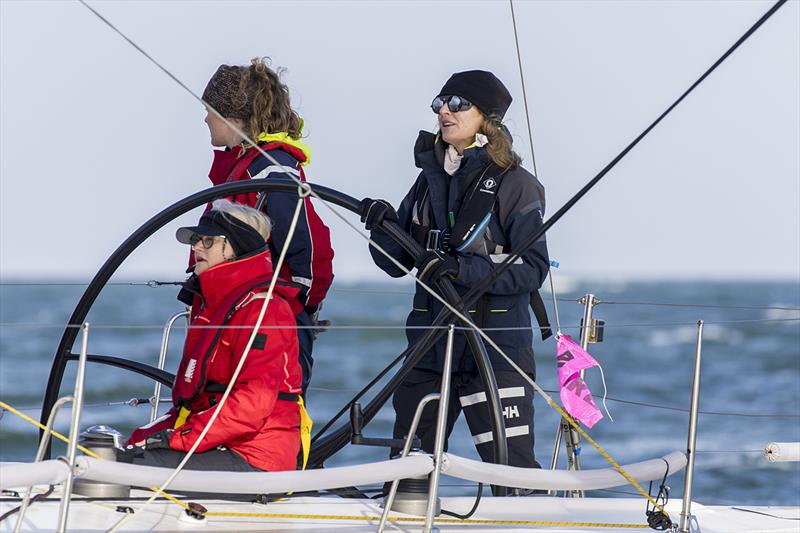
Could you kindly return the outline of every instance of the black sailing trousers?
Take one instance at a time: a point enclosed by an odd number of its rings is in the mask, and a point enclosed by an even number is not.
[[[504,412],[509,465],[528,468],[540,468],[540,464],[535,460],[534,451],[533,417],[534,411],[532,394],[525,380],[517,372],[497,371],[495,375]],[[463,411],[477,451],[484,462],[494,462],[493,441],[491,419],[485,391],[479,373],[452,374],[451,389],[446,428],[446,435],[448,439],[459,415]],[[424,396],[441,390],[441,374],[417,369],[413,369],[394,393],[393,404],[396,414],[393,433],[395,438],[405,438],[409,431],[413,417],[419,403]],[[422,450],[433,454],[434,448],[438,402],[429,402],[424,409],[416,433],[421,440]],[[392,449],[392,455],[397,455],[402,450]],[[447,451],[447,440],[443,448]]]

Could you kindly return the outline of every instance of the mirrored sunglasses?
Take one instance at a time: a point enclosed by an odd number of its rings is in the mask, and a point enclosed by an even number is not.
[[[455,95],[451,95],[449,96],[445,95],[443,96],[438,96],[432,101],[431,108],[434,113],[438,114],[446,103],[450,111],[454,113],[467,110],[471,108],[473,104],[468,100],[462,97]]]

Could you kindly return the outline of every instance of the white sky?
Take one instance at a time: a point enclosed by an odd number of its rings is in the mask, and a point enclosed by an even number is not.
[[[88,278],[133,230],[162,208],[206,186],[211,152],[202,106],[77,2],[24,2],[1,0],[0,11],[0,277]],[[418,130],[436,126],[429,102],[452,71],[478,68],[494,71],[516,97],[506,119],[529,169],[531,160],[508,2],[90,2],[198,94],[219,63],[246,63],[252,56],[271,56],[275,65],[286,67],[294,104],[304,118],[314,160],[307,169],[310,180],[356,196],[384,197],[397,204],[416,177],[411,150]],[[790,1],[682,104],[548,234],[550,250],[564,275],[601,277],[800,278],[800,2]],[[633,139],[769,8],[772,2],[641,2],[516,1],[516,9],[539,174],[547,189],[550,215]],[[185,265],[187,250],[174,241],[174,228],[197,219],[199,210],[162,230],[130,259],[116,277],[178,279]],[[336,251],[335,272],[340,280],[386,279],[368,258],[365,241],[319,204],[317,209],[331,227]]]

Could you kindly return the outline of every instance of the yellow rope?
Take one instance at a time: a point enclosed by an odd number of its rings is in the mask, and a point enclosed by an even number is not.
[[[439,523],[474,525],[525,525],[548,526],[612,528],[617,529],[646,529],[650,527],[645,524],[606,523],[584,522],[534,521],[511,520],[468,519],[464,520],[452,518],[437,518],[434,522]],[[203,516],[212,517],[268,518],[282,519],[329,520],[360,521],[379,521],[381,517],[375,516],[353,515],[294,514],[288,513],[247,513],[225,512],[206,512]],[[389,517],[387,521],[396,522],[419,522],[424,521],[425,517]]]
[[[0,401],[0,407],[18,416],[24,420],[38,427],[43,430],[47,430],[46,426],[33,419],[2,401]],[[150,486],[150,490],[158,493],[168,500],[179,505],[185,509],[189,509],[188,505],[184,503],[172,496],[158,489]],[[78,445],[77,448],[87,455],[98,460],[103,460],[100,456],[81,445]],[[52,435],[66,443],[70,442],[69,438],[54,430],[50,430]]]
[[[0,401],[0,407],[18,416],[24,420],[32,424],[38,426],[41,430],[47,430],[46,426],[33,419],[2,401]],[[98,455],[81,445],[76,446],[85,454],[97,459],[101,459]],[[54,430],[51,430],[52,435],[66,443],[70,442],[69,438]]]
[[[619,473],[628,481],[652,504],[660,511],[667,515],[662,505],[660,505],[598,444],[582,429],[578,423],[553,401],[548,401],[549,405],[555,409],[608,461],[612,464]],[[323,519],[336,520],[372,520],[372,517],[354,516],[320,515],[265,514],[257,513],[240,513],[208,512],[204,516],[237,517],[288,518]],[[547,522],[511,521],[492,521],[441,519],[437,522],[448,523],[471,523],[535,525],[543,525],[585,527],[620,527],[631,528],[650,527],[631,524],[590,525],[594,523]],[[46,431],[45,426],[0,400],[0,407],[1,407]],[[175,503],[188,510],[189,506],[158,488],[150,487],[151,491],[161,494],[166,499]],[[102,460],[98,455],[79,444],[77,448],[91,457]],[[52,429],[52,435],[69,444],[69,439]],[[397,517],[391,520],[398,521],[414,521],[420,519],[414,518]]]
[[[593,439],[586,432],[569,414],[551,399],[546,398],[550,406],[552,407],[594,447],[625,479],[629,482],[659,511],[669,516],[664,507],[656,502],[648,492],[644,490],[639,483],[635,480]]]

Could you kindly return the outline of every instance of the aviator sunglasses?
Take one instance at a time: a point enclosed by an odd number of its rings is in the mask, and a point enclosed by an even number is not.
[[[438,96],[432,101],[431,108],[434,113],[438,114],[446,102],[450,111],[454,113],[467,110],[471,108],[473,104],[468,100],[462,97],[456,95],[444,96]]]
[[[207,250],[213,247],[216,237],[217,236],[206,236],[197,234],[193,234],[190,238],[190,244],[193,248],[199,241],[201,243],[203,248]]]

